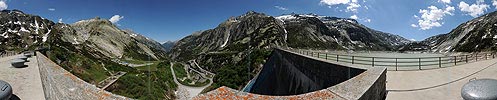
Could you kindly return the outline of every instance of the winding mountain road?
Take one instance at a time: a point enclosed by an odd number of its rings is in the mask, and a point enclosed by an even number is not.
[[[174,63],[170,62],[170,67],[173,77],[175,83],[178,84],[178,89],[175,93],[177,97],[177,99],[182,100],[189,100],[194,97],[198,95],[204,89],[211,85],[213,82],[212,78],[210,78],[209,77],[210,83],[204,86],[199,87],[195,87],[189,86],[184,85],[177,81],[177,78],[174,72],[173,65],[174,67]]]

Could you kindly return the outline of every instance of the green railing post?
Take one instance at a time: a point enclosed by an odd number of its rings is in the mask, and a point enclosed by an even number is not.
[[[454,58],[454,64],[457,65],[457,59],[455,55]]]
[[[328,53],[325,53],[325,59],[328,60]]]
[[[468,63],[468,55],[465,55],[466,63]]]
[[[398,58],[395,58],[395,66],[397,72],[398,69]]]
[[[352,64],[354,64],[354,56],[352,56]]]
[[[441,68],[441,57],[439,57],[439,68]]]
[[[336,57],[336,61],[339,62],[339,55],[337,53]]]
[[[372,57],[372,67],[374,67],[374,61],[375,63],[374,57]]]
[[[421,58],[418,58],[418,65],[420,71],[421,69]]]

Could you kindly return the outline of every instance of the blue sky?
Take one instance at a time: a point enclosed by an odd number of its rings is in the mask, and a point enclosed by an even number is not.
[[[30,14],[38,15],[56,22],[60,20],[65,23],[73,23],[77,21],[97,17],[109,19],[118,14],[114,21],[121,29],[131,29],[137,32],[160,42],[171,40],[178,40],[196,31],[214,28],[220,23],[232,16],[238,16],[252,10],[274,16],[291,13],[313,13],[321,15],[349,18],[356,18],[360,23],[377,30],[394,34],[397,34],[409,39],[421,40],[437,34],[447,33],[460,24],[481,15],[491,12],[496,11],[497,2],[494,0],[9,0],[5,1],[7,9],[18,9]],[[0,3],[0,9],[4,8]]]

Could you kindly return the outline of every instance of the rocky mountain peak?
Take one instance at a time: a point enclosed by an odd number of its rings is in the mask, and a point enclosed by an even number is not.
[[[274,17],[277,19],[284,21],[288,21],[301,19],[306,18],[316,18],[326,23],[327,22],[348,22],[356,24],[358,24],[357,20],[349,18],[341,18],[329,16],[325,16],[312,13],[304,14],[298,14],[292,13],[290,14],[285,14],[278,16]]]
[[[3,10],[0,12],[4,13],[15,14],[13,13],[18,14],[24,14],[24,12],[20,10],[15,9],[13,10]]]
[[[82,20],[74,23],[73,25],[108,25],[116,27],[114,26],[116,25],[113,25],[110,21],[106,19],[102,19],[98,17],[94,17],[96,18],[86,20]]]

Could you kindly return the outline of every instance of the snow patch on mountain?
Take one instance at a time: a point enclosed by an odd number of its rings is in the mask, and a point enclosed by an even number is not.
[[[228,42],[230,35],[229,33],[228,33],[226,38],[223,44],[220,46],[221,48],[225,47]]]
[[[43,38],[42,41],[45,42],[46,42],[47,39],[49,34],[51,31],[51,29],[48,29],[48,32],[41,38]]]

